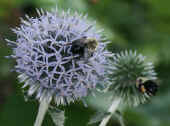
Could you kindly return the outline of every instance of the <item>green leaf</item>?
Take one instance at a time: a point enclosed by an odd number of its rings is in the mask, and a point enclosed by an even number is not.
[[[64,126],[65,116],[64,115],[64,111],[58,109],[54,107],[50,107],[48,111],[53,121],[56,126]]]

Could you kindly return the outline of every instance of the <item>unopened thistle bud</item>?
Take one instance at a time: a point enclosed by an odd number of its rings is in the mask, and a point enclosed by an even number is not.
[[[117,97],[122,99],[123,102],[128,104],[131,105],[137,105],[141,103],[143,103],[153,95],[155,95],[155,94],[157,90],[157,85],[155,81],[156,79],[156,73],[154,72],[154,68],[152,64],[153,63],[147,62],[145,61],[145,57],[140,54],[137,54],[135,50],[135,52],[129,51],[125,51],[114,55],[113,59],[111,60],[112,68],[112,73],[110,73],[110,80],[112,84],[111,85],[109,89],[112,93],[113,91],[113,97]]]
[[[105,73],[105,68],[107,68],[106,54],[109,53],[105,49],[106,43],[101,43],[105,39],[101,33],[101,31],[97,31],[95,27],[95,23],[87,22],[86,16],[75,14],[71,15],[70,11],[64,12],[61,15],[57,12],[47,12],[40,10],[42,11],[37,11],[40,17],[34,18],[26,16],[26,20],[21,19],[22,23],[18,28],[12,30],[18,36],[15,42],[8,40],[9,44],[13,45],[13,55],[10,56],[16,59],[16,63],[15,69],[19,74],[19,78],[20,82],[24,82],[23,88],[28,87],[28,95],[35,95],[35,97],[41,101],[44,98],[51,100],[54,100],[57,105],[70,103],[85,96],[87,96],[88,92],[95,88],[99,84],[98,82],[102,77]]]

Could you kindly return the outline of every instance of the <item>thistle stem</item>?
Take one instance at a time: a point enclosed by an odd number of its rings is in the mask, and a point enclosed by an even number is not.
[[[48,109],[50,101],[45,98],[40,102],[37,118],[36,116],[36,122],[35,120],[34,126],[41,126],[42,123],[45,115]]]
[[[108,110],[109,113],[112,113],[110,114],[104,118],[101,122],[99,126],[106,126],[108,122],[112,116],[112,115],[116,110],[117,109],[119,104],[120,104],[121,99],[117,99],[113,101],[109,109]]]

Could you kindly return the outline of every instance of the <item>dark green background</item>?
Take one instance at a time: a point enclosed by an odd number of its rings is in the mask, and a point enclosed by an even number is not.
[[[113,52],[118,52],[122,50],[129,49],[136,50],[146,56],[148,61],[152,61],[156,67],[155,69],[158,74],[160,87],[157,96],[153,97],[149,102],[136,108],[132,107],[127,107],[123,113],[126,126],[170,126],[170,92],[169,94],[170,86],[170,21],[170,0],[57,0],[34,0],[0,0],[0,126],[32,126],[36,117],[38,106],[37,102],[33,101],[25,102],[24,98],[17,80],[17,74],[10,71],[15,63],[13,60],[6,59],[3,57],[11,54],[11,49],[6,44],[4,38],[15,40],[16,35],[12,33],[10,29],[20,25],[19,17],[23,17],[26,13],[35,17],[35,8],[44,8],[48,10],[55,7],[57,3],[59,8],[65,9],[70,8],[79,12],[88,13],[89,18],[92,20],[96,20],[100,27],[104,28],[107,37],[111,40],[111,44],[109,44],[108,49]],[[72,104],[68,107],[64,108],[66,111],[66,126],[86,126],[88,121],[95,111],[102,109],[105,105],[102,99],[96,98],[95,102],[88,101],[89,107],[85,108],[82,103]],[[52,120],[50,118],[47,114],[43,126],[53,126]],[[108,126],[119,126],[119,122],[114,119],[109,122]]]

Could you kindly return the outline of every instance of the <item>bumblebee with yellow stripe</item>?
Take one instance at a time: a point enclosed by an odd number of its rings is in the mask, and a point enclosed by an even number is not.
[[[98,45],[98,41],[94,38],[90,38],[84,37],[73,41],[72,43],[71,52],[74,54],[79,54],[81,57],[88,58],[94,55],[92,54],[95,52]]]
[[[139,91],[144,94],[145,93],[150,96],[151,96],[155,95],[158,89],[158,86],[156,82],[152,80],[149,80],[149,79],[142,77],[138,77],[140,78],[137,78],[136,82],[136,86]]]

